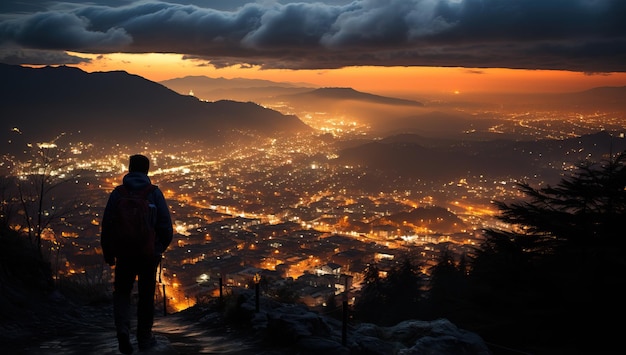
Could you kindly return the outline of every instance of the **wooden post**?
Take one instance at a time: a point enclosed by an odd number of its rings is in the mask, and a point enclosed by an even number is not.
[[[342,346],[346,346],[347,344],[347,335],[348,313],[348,281],[347,277],[345,277],[344,284],[344,291],[342,305],[343,314],[342,315]]]
[[[253,278],[253,279],[255,286],[255,310],[258,314],[260,307],[259,303],[260,291],[260,285],[259,285],[261,277],[260,276],[258,273],[256,273]]]
[[[259,301],[259,293],[260,293],[259,289],[259,285],[257,282],[255,285],[255,310],[258,314],[260,308]]]
[[[166,286],[163,282],[162,286],[163,294],[163,315],[166,316],[167,314],[167,310],[166,303],[167,305],[166,298]]]
[[[223,291],[223,284],[222,277],[220,274],[219,283],[219,301],[222,302],[223,300],[223,294],[222,289]]]
[[[342,303],[343,312],[342,321],[342,346],[346,346],[347,344],[347,333],[348,313],[348,303],[345,299]]]

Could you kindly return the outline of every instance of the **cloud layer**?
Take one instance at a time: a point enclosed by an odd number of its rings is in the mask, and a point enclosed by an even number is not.
[[[204,59],[217,67],[233,65],[258,65],[264,68],[315,69],[365,65],[386,66],[441,66],[558,69],[591,72],[626,71],[626,0],[368,0],[315,2],[309,1],[293,2],[195,1],[200,4],[214,4],[211,8],[194,5],[193,1],[166,2],[156,1],[119,1],[97,3],[63,2],[51,3],[45,8],[24,2],[5,3],[0,10],[0,62],[16,64],[51,64],[74,63],[83,59],[66,55],[64,51],[84,53],[143,52],[179,53],[188,58]]]

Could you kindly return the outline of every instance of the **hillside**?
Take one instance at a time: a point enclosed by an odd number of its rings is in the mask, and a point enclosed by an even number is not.
[[[598,87],[585,91],[560,95],[560,98],[564,105],[568,103],[577,107],[590,110],[605,110],[609,109],[618,110],[626,110],[626,86],[619,87]]]
[[[369,104],[401,106],[420,107],[425,106],[420,102],[411,100],[401,99],[371,94],[358,91],[351,88],[333,87],[321,88],[305,92],[281,96],[277,98],[287,101],[297,106],[301,107],[309,105],[317,105],[321,102],[328,101],[336,102],[343,101],[352,101]]]
[[[432,230],[441,233],[453,233],[465,224],[460,218],[443,207],[430,206],[428,207],[420,207],[407,212],[402,212],[382,218],[376,223],[390,224],[399,228],[408,224]]]
[[[175,78],[158,82],[163,85],[181,94],[185,95],[192,94],[202,100],[214,101],[223,100],[250,101],[259,103],[271,100],[275,97],[284,95],[310,91],[313,85],[304,83],[298,84],[257,79],[233,78],[234,79],[218,78],[212,78],[204,76],[187,76],[180,78]]]
[[[268,136],[306,132],[311,129],[295,116],[282,114],[249,102],[224,101],[204,102],[192,96],[181,95],[161,85],[138,76],[119,71],[87,73],[79,69],[64,67],[27,68],[18,66],[0,65],[0,108],[3,114],[1,139],[5,142],[16,138],[15,132],[30,140],[48,140],[62,133],[80,135],[83,141],[102,140],[121,142],[135,141],[141,139],[151,140],[161,138],[169,140],[177,138],[210,142],[221,142],[233,132],[242,132]]]

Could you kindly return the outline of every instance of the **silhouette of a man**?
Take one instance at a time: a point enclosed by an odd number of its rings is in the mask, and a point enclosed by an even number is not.
[[[101,244],[105,262],[111,266],[115,265],[113,301],[114,311],[114,319],[120,352],[124,354],[130,354],[134,351],[130,340],[131,328],[131,294],[136,278],[138,287],[137,316],[137,327],[136,332],[137,342],[140,350],[147,350],[154,346],[157,342],[152,332],[154,317],[154,296],[156,284],[156,272],[163,253],[172,241],[173,235],[173,230],[170,212],[163,194],[157,186],[148,195],[148,199],[155,207],[156,214],[155,223],[156,237],[154,255],[144,256],[121,252],[119,246],[114,245],[116,231],[114,217],[117,204],[122,195],[119,189],[115,189],[110,195],[103,214],[101,234]],[[129,160],[129,173],[123,177],[122,184],[129,191],[139,191],[153,184],[148,176],[149,166],[149,159],[142,155],[132,155]]]

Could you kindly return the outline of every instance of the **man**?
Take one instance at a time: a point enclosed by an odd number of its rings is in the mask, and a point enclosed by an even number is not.
[[[116,231],[116,211],[118,203],[123,196],[123,191],[118,187],[110,195],[103,214],[101,236],[101,245],[105,262],[111,266],[115,265],[113,298],[114,318],[120,352],[124,354],[130,354],[134,351],[130,340],[131,294],[136,277],[138,281],[137,324],[136,334],[139,350],[147,350],[154,346],[157,342],[152,332],[154,317],[154,297],[156,282],[156,272],[163,253],[172,241],[173,235],[173,230],[170,212],[163,194],[159,188],[152,184],[148,176],[149,166],[149,160],[146,156],[137,154],[130,157],[129,162],[129,173],[123,177],[122,184],[129,193],[145,190],[148,186],[154,186],[148,193],[147,198],[156,216],[152,216],[152,222],[154,226],[154,248],[148,253],[153,255],[142,255],[134,251],[128,252],[129,247],[115,239],[122,233]]]

